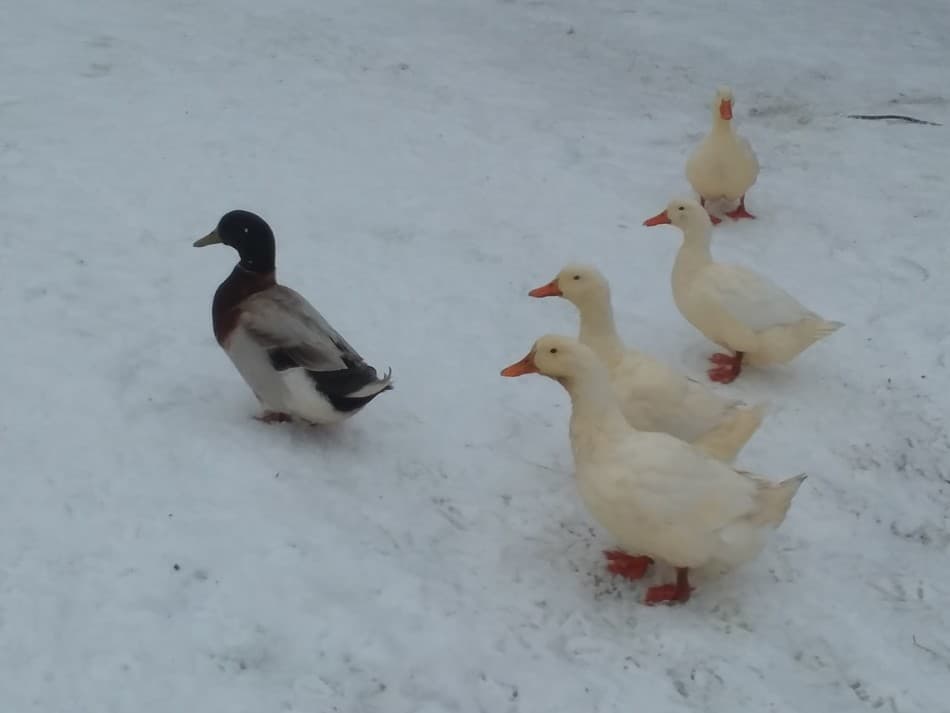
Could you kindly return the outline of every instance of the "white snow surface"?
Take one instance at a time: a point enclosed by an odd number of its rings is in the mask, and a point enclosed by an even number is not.
[[[937,713],[950,710],[950,532],[948,207],[950,15],[943,0],[728,1],[600,0],[155,0],[38,1],[6,4],[0,26],[0,239],[3,393],[0,403],[0,707],[6,713],[134,713],[724,711]],[[567,395],[548,379],[499,377],[543,332],[576,333],[576,315],[567,302],[526,296],[572,259],[594,263],[611,279],[619,326],[625,339],[702,379],[711,345],[677,314],[668,283],[679,232],[640,224],[687,188],[684,159],[709,127],[709,101],[723,82],[736,91],[736,123],[759,154],[763,170],[746,203],[758,219],[715,228],[714,254],[758,269],[842,329],[785,367],[748,372],[721,392],[772,406],[738,465],[774,478],[810,474],[763,556],[733,574],[701,582],[685,607],[643,607],[644,587],[607,575],[601,551],[615,544],[585,511],[572,480]],[[211,336],[210,297],[237,259],[228,247],[192,248],[226,210],[241,207],[264,215],[278,235],[278,279],[304,293],[377,368],[393,367],[396,387],[338,428],[255,422],[256,401]],[[944,126],[849,119],[851,114],[909,114]]]

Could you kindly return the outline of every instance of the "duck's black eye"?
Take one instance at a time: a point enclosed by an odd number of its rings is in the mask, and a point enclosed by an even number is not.
[[[555,354],[558,352],[557,348],[551,348],[550,351],[551,354]]]
[[[683,211],[685,208],[685,206],[679,206],[677,210],[679,211]]]
[[[580,275],[574,275],[573,278],[574,280],[578,280],[580,279]]]

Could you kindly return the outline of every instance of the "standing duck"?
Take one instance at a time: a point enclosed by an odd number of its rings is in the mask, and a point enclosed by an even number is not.
[[[710,340],[734,352],[730,354],[716,353],[709,358],[715,366],[707,372],[711,380],[728,384],[738,377],[744,362],[759,366],[788,362],[810,346],[843,326],[842,322],[830,322],[804,307],[794,298],[769,280],[744,267],[713,262],[710,250],[711,222],[704,208],[693,199],[681,198],[670,202],[665,210],[643,222],[647,226],[671,224],[683,231],[683,241],[676,257],[672,273],[672,287],[675,304],[684,317]]]
[[[609,569],[630,579],[640,579],[655,560],[676,567],[676,582],[649,587],[644,600],[646,604],[686,602],[690,596],[689,569],[708,566],[729,570],[754,558],[766,544],[768,532],[781,524],[805,476],[801,475],[775,484],[756,475],[736,470],[696,448],[668,434],[640,432],[628,424],[612,394],[606,368],[589,348],[570,338],[550,335],[538,339],[526,357],[500,372],[509,377],[538,373],[559,381],[569,393],[572,404],[570,437],[579,492],[590,512],[617,541],[622,549],[606,553]]]
[[[212,306],[213,329],[216,339],[266,410],[257,418],[265,422],[289,421],[293,416],[312,424],[335,423],[354,415],[382,392],[392,388],[390,371],[382,379],[305,298],[290,288],[277,284],[275,277],[275,242],[272,230],[262,218],[248,211],[236,210],[224,215],[210,234],[194,242],[195,248],[220,243],[235,248],[241,259],[215,293]]]
[[[592,349],[607,368],[613,390],[629,423],[638,430],[664,432],[703,448],[713,456],[731,462],[761,424],[764,407],[743,408],[738,401],[724,399],[707,388],[648,355],[625,346],[617,332],[612,309],[609,283],[601,272],[594,267],[574,264],[563,268],[551,282],[530,292],[530,296],[538,298],[556,296],[565,298],[577,307],[580,315],[579,341]]]
[[[686,177],[700,197],[700,203],[705,206],[707,201],[739,201],[738,207],[725,213],[735,220],[755,217],[745,209],[745,195],[757,179],[759,168],[757,157],[746,139],[736,134],[732,125],[734,97],[729,87],[721,87],[717,91],[712,107],[712,129],[688,159],[686,167]],[[720,219],[711,215],[712,223],[720,223]]]

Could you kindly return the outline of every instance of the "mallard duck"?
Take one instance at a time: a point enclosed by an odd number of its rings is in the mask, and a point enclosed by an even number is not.
[[[802,474],[775,484],[757,475],[735,469],[691,445],[668,434],[638,431],[627,422],[611,389],[606,368],[592,350],[572,338],[549,334],[537,340],[526,357],[502,370],[501,375],[509,377],[538,373],[558,381],[569,393],[572,404],[570,435],[578,491],[591,513],[622,547],[605,553],[609,570],[630,579],[641,578],[655,560],[676,567],[676,581],[648,588],[645,599],[646,604],[686,602],[690,596],[689,568],[708,567],[727,571],[751,560],[764,548],[770,532],[783,522],[792,500],[806,476]]]
[[[715,366],[708,371],[709,378],[720,383],[730,383],[738,377],[745,362],[758,366],[788,362],[810,346],[842,327],[844,323],[826,320],[802,305],[793,297],[768,279],[745,267],[714,262],[710,251],[711,223],[707,213],[700,204],[688,197],[670,201],[665,210],[644,221],[645,226],[673,225],[683,231],[683,241],[674,263],[671,277],[674,302],[683,316],[709,339],[733,352],[713,354],[709,359]]]
[[[577,307],[580,317],[579,341],[592,349],[608,369],[612,387],[627,420],[638,430],[664,432],[700,446],[715,457],[731,462],[761,424],[765,406],[743,407],[740,402],[723,398],[705,386],[641,351],[627,347],[617,333],[611,302],[610,286],[604,275],[592,265],[569,264],[552,281],[531,291],[530,296],[539,298],[556,296],[565,298]]]
[[[271,228],[261,217],[248,211],[234,210],[224,215],[211,233],[193,243],[196,248],[221,243],[238,251],[240,260],[229,276],[216,290],[212,306],[214,336],[265,409],[258,419],[267,422],[287,421],[294,417],[313,424],[335,423],[354,415],[382,392],[392,388],[390,370],[382,379],[305,298],[295,291],[275,282],[275,240]]]
[[[707,201],[738,201],[738,207],[725,213],[734,220],[756,217],[746,210],[745,203],[746,193],[756,181],[759,171],[759,162],[749,142],[735,132],[732,121],[733,115],[734,95],[729,87],[721,87],[717,90],[712,106],[712,127],[710,132],[689,157],[686,167],[687,179],[700,197],[700,202],[704,207]],[[712,223],[719,223],[720,219],[710,214]]]

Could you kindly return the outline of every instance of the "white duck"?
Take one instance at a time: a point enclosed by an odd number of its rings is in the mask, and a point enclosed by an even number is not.
[[[708,566],[728,570],[754,558],[764,548],[768,532],[783,522],[792,499],[804,479],[804,474],[775,484],[757,475],[738,471],[694,447],[668,434],[637,431],[626,421],[611,390],[606,369],[590,349],[572,338],[550,335],[538,339],[527,356],[503,370],[501,375],[512,377],[536,372],[555,379],[565,387],[572,400],[570,435],[578,487],[586,506],[623,549],[606,553],[610,570],[632,579],[642,577],[655,559],[676,567],[676,582],[652,587],[646,593],[645,603],[683,602],[690,598],[689,569]]]
[[[725,213],[735,220],[742,218],[755,218],[745,209],[745,195],[757,179],[759,168],[757,157],[746,139],[736,134],[732,125],[734,97],[729,87],[721,87],[717,91],[712,107],[713,128],[688,159],[686,167],[686,176],[695,191],[699,194],[701,204],[705,206],[707,201],[739,201],[738,207]],[[719,223],[720,219],[714,216],[710,216],[713,223]]]
[[[629,423],[638,430],[664,432],[703,448],[713,456],[731,462],[761,424],[765,406],[743,408],[740,401],[724,399],[703,385],[644,353],[626,347],[617,332],[612,309],[609,283],[601,272],[592,266],[573,264],[563,268],[551,282],[529,292],[534,297],[562,296],[576,306],[580,315],[579,341],[592,349],[607,367],[614,392]]]
[[[716,353],[709,358],[716,365],[707,372],[712,381],[730,383],[739,375],[744,361],[756,366],[788,362],[814,343],[839,329],[843,323],[828,321],[801,305],[796,299],[767,279],[744,267],[713,262],[710,250],[711,222],[704,208],[693,199],[679,198],[670,202],[665,210],[643,222],[648,226],[671,224],[683,230],[683,240],[672,270],[672,286],[674,301],[683,316],[710,340],[734,352],[730,354]]]

